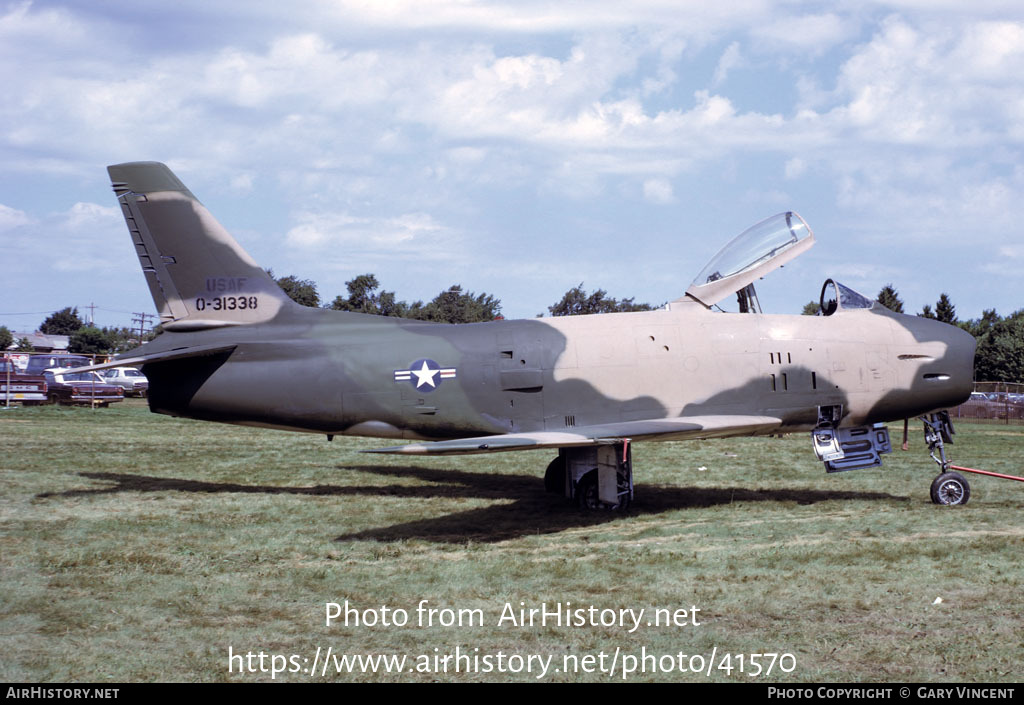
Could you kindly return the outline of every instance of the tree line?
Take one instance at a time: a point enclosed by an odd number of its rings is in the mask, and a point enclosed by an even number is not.
[[[434,322],[463,323],[490,321],[501,317],[501,301],[490,294],[463,291],[461,285],[456,284],[441,292],[429,302],[398,300],[395,292],[382,289],[375,274],[362,274],[345,283],[347,295],[338,294],[329,304],[322,303],[315,282],[292,275],[276,278],[269,269],[269,274],[289,297],[301,305]],[[942,292],[933,307],[927,303],[917,315],[958,326],[972,334],[977,342],[975,361],[975,379],[979,381],[1010,382],[1024,381],[1024,308],[1003,318],[993,309],[985,310],[979,319],[960,321],[949,295]],[[140,338],[138,331],[123,327],[99,328],[83,323],[76,308],[69,307],[48,316],[38,328],[44,334],[69,336],[69,351],[86,354],[105,354],[125,352],[154,337],[160,329],[146,333]],[[559,301],[548,307],[548,315],[559,316],[651,310],[657,307],[647,303],[638,303],[632,298],[615,299],[600,288],[588,293],[581,283],[566,292]],[[883,286],[875,300],[896,313],[904,313],[904,305],[892,283]],[[31,345],[27,339],[16,341],[6,327],[0,326],[0,350],[6,350],[16,343],[19,351],[31,352]],[[810,302],[802,308],[805,315],[816,315],[819,311],[819,302]]]
[[[500,300],[487,293],[463,292],[461,285],[457,284],[442,292],[429,302],[418,301],[411,303],[397,300],[395,292],[383,290],[374,274],[360,275],[345,283],[349,295],[337,295],[330,304],[322,304],[315,282],[290,275],[275,279],[272,270],[267,270],[269,274],[294,301],[306,306],[428,321],[455,323],[483,322],[500,318]],[[652,310],[655,306],[645,303],[636,303],[634,298],[616,299],[600,288],[588,294],[582,283],[566,292],[560,301],[547,308],[551,316],[579,315],[599,313]]]
[[[493,320],[500,317],[500,300],[487,293],[478,294],[463,291],[461,285],[456,284],[441,292],[429,302],[417,301],[411,303],[397,300],[395,292],[383,290],[374,274],[362,274],[345,283],[348,295],[338,295],[328,304],[322,304],[316,285],[313,281],[298,278],[293,275],[275,278],[272,271],[267,271],[291,299],[304,306],[436,322],[467,323]]]
[[[69,336],[68,351],[81,354],[114,354],[128,351],[155,337],[155,332],[145,332],[140,335],[139,330],[126,327],[107,327],[99,328],[83,321],[78,314],[77,307],[67,307],[50,315],[39,325],[38,332],[48,335]],[[34,348],[29,340],[25,337],[15,340],[10,330],[4,326],[0,326],[0,350],[7,350],[13,346],[16,352],[34,352]]]

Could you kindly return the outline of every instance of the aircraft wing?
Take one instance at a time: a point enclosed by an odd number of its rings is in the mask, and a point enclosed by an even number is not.
[[[753,435],[767,432],[782,425],[781,419],[775,417],[738,415],[707,415],[675,417],[586,426],[567,431],[545,431],[496,435],[430,442],[424,442],[363,451],[362,452],[419,455],[443,455],[474,454],[520,450],[611,444],[626,440],[680,440],[732,436]]]

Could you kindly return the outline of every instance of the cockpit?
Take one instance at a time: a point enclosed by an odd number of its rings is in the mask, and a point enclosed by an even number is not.
[[[842,309],[868,309],[874,306],[875,302],[852,289],[831,279],[827,279],[823,286],[820,298],[820,315],[829,316]]]

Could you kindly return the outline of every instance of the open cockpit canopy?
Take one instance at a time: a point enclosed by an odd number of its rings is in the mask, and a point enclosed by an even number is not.
[[[699,274],[687,290],[684,298],[693,299],[709,307],[748,286],[758,279],[790,261],[814,245],[813,232],[804,220],[794,212],[785,212],[766,219],[746,230],[727,244],[708,264]]]

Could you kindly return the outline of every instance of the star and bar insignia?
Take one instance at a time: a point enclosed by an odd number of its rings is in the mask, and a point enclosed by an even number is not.
[[[394,370],[394,382],[410,381],[418,391],[431,391],[439,386],[442,380],[456,378],[456,368],[443,368],[437,363],[430,359],[420,359],[411,364],[408,369]]]

